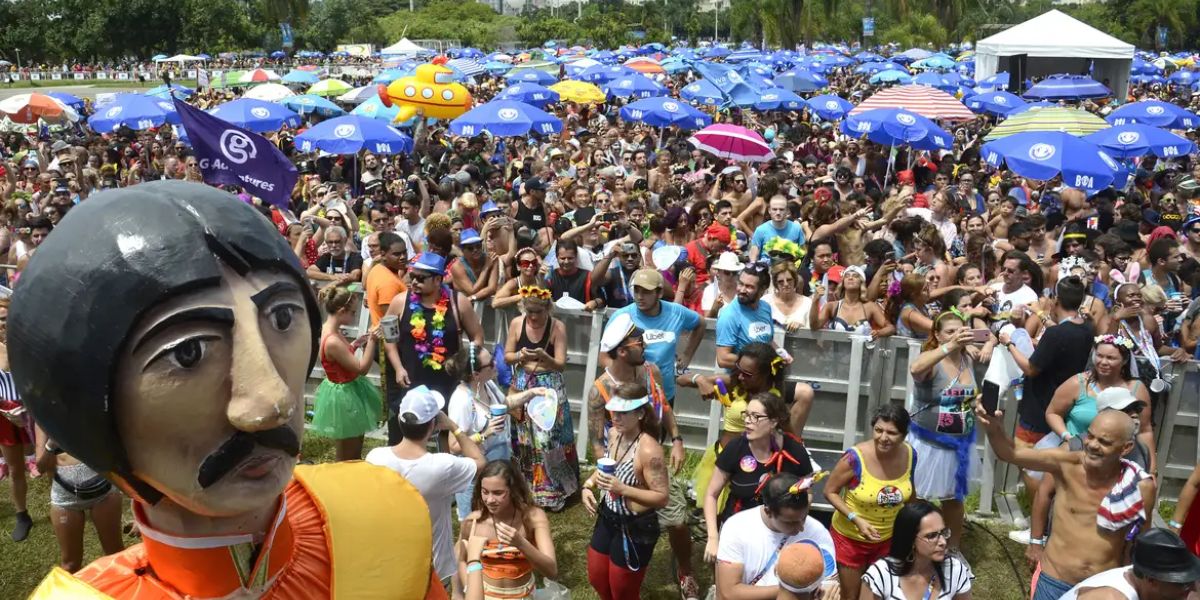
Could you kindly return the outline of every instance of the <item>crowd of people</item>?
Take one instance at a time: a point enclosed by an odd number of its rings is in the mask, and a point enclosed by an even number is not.
[[[1131,185],[1090,194],[1058,180],[1033,181],[981,162],[980,142],[997,120],[983,115],[956,128],[953,151],[920,152],[849,137],[807,112],[720,111],[716,117],[766,134],[776,158],[756,164],[730,162],[689,146],[687,132],[622,121],[614,105],[551,105],[564,124],[562,136],[532,137],[453,136],[441,126],[417,125],[412,154],[302,155],[290,127],[268,135],[302,173],[288,208],[267,205],[234,186],[225,187],[271,221],[315,286],[325,318],[317,357],[322,368],[310,422],[312,434],[335,440],[337,461],[363,459],[364,436],[386,422],[387,446],[368,451],[365,461],[397,471],[419,490],[430,510],[435,573],[455,598],[531,598],[537,579],[559,575],[550,514],[578,502],[597,519],[587,551],[587,582],[605,599],[637,598],[664,529],[684,600],[703,597],[696,571],[712,568],[716,598],[837,597],[848,599],[971,598],[973,574],[962,548],[966,496],[982,465],[979,446],[985,436],[998,457],[1022,468],[1022,483],[1033,500],[1026,554],[1035,573],[1032,598],[1185,598],[1200,575],[1200,512],[1189,510],[1200,483],[1200,467],[1185,486],[1169,530],[1152,527],[1161,470],[1154,430],[1173,382],[1167,364],[1200,358],[1200,159],[1135,159]],[[97,135],[80,128],[42,135],[7,134],[0,145],[0,242],[6,286],[20,295],[22,271],[57,225],[91,196],[161,178],[203,182],[196,155],[168,128]],[[866,437],[824,470],[813,462],[803,441],[816,390],[787,376],[794,358],[776,344],[776,328],[911,337],[924,342],[911,367],[911,410],[888,403],[871,417]],[[27,477],[48,473],[63,568],[79,569],[85,512],[95,521],[106,554],[121,550],[119,493],[95,471],[56,448],[22,410],[0,351],[0,443],[17,517],[12,540],[28,536]],[[577,430],[565,387],[568,329],[553,313],[561,307],[610,312],[599,346],[602,369],[584,399],[588,428]],[[681,387],[724,406],[719,436],[690,476],[674,405]],[[1016,433],[983,406],[982,366],[1009,359],[1019,371]],[[833,90],[857,101],[868,88],[865,78],[845,69],[830,76]],[[716,319],[715,365],[694,364],[707,318]],[[813,483],[825,478],[823,499],[836,510],[828,528],[810,514]],[[506,315],[500,344],[486,344],[480,306]],[[1192,102],[1169,88],[1137,87],[1130,97]],[[705,524],[704,565],[693,564],[692,515]],[[502,89],[498,78],[469,84],[480,102]],[[202,90],[188,101],[208,107],[232,92]],[[348,337],[363,310],[369,312],[369,331]],[[811,556],[792,546],[814,547],[823,569],[811,576]],[[590,457],[576,454],[576,436],[585,436]],[[1104,113],[1111,105],[1089,102],[1083,108]],[[667,86],[676,91],[689,76],[674,76]],[[382,387],[365,378],[378,365]]]

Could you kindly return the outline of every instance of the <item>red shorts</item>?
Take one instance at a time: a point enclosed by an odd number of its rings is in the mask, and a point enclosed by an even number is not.
[[[1019,418],[1016,427],[1014,439],[1019,442],[1022,442],[1026,445],[1018,445],[1018,447],[1032,447],[1038,443],[1041,439],[1047,435],[1046,433],[1039,433],[1030,430],[1021,425]]]
[[[0,446],[11,447],[34,443],[29,433],[28,428],[18,427],[5,417],[0,416]]]
[[[852,539],[841,534],[836,530],[831,528],[830,532],[832,536],[838,564],[849,568],[863,570],[881,558],[885,557],[890,550],[891,538],[875,543],[863,542]]]

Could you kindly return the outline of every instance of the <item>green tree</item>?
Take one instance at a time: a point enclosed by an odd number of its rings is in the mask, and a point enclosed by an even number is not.
[[[271,23],[278,23],[289,22],[295,25],[301,25],[309,14],[310,10],[309,0],[259,0],[259,9],[262,15]]]
[[[1127,21],[1134,32],[1142,32],[1137,42],[1140,46],[1158,48],[1157,28],[1161,26],[1169,28],[1169,40],[1174,40],[1178,45],[1187,47],[1187,40],[1196,38],[1187,36],[1196,24],[1197,6],[1196,0],[1134,0],[1129,8]]]

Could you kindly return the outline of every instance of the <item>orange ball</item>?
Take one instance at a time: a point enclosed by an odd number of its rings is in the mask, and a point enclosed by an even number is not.
[[[823,578],[825,570],[824,560],[821,552],[815,545],[808,543],[797,543],[786,546],[780,553],[777,566],[777,573],[780,581],[790,587],[797,589],[807,589],[814,585]]]

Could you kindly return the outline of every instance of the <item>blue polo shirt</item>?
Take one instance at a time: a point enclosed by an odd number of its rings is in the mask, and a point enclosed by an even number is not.
[[[673,401],[675,396],[676,358],[678,341],[683,334],[703,325],[699,316],[696,312],[674,303],[659,300],[660,310],[658,316],[650,317],[643,312],[633,303],[615,311],[614,316],[620,314],[628,314],[636,326],[644,330],[645,354],[646,359],[658,366],[663,378],[662,385],[667,398]]]
[[[718,314],[716,345],[720,347],[731,347],[736,353],[748,344],[754,342],[772,343],[774,330],[770,305],[766,301],[759,300],[754,307],[746,307],[739,300],[723,307]]]

